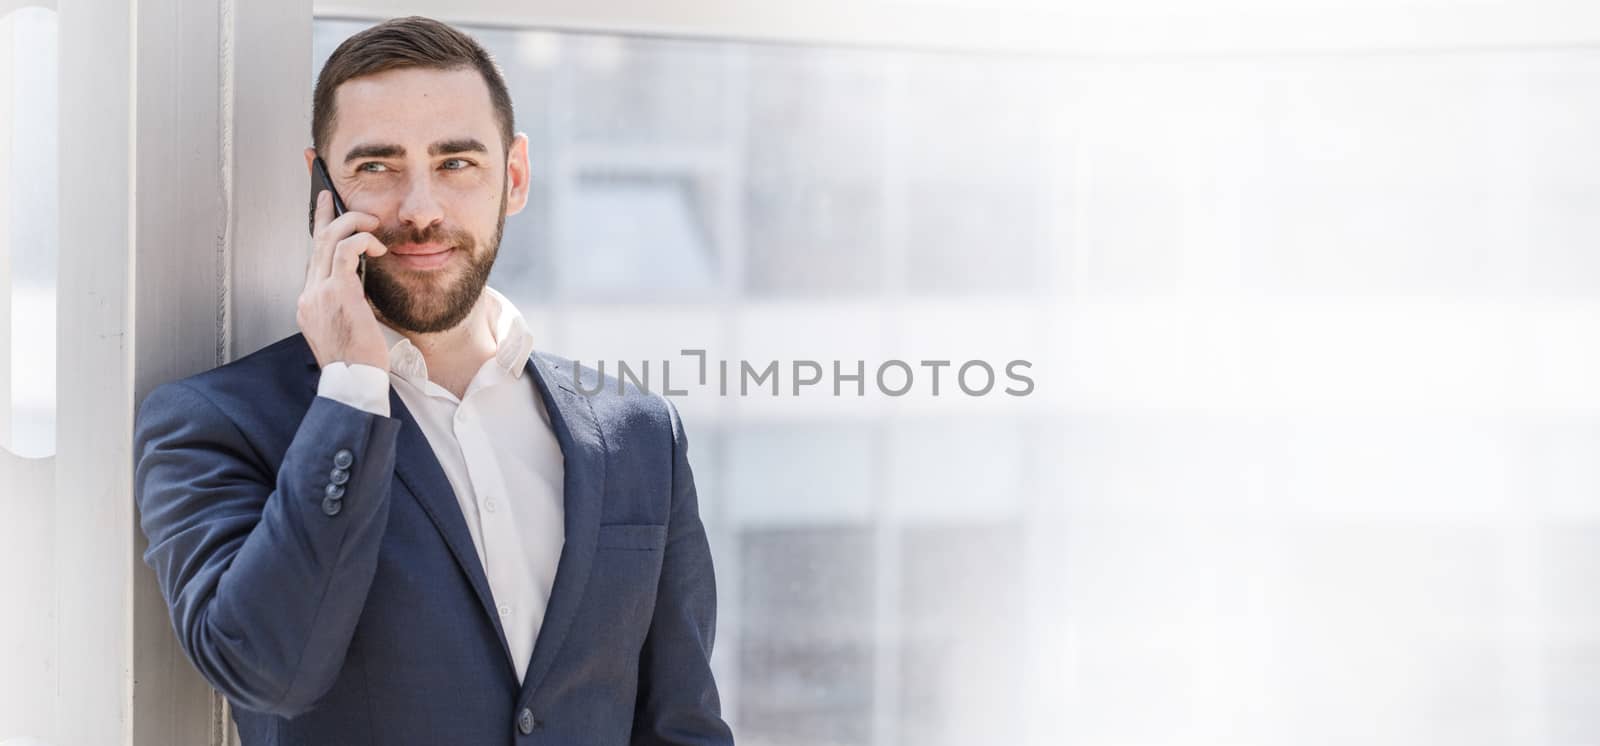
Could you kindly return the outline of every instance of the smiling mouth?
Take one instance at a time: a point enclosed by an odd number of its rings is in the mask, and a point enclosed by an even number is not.
[[[456,251],[455,247],[445,247],[441,249],[422,252],[405,252],[391,251],[390,255],[397,264],[403,268],[424,270],[433,269],[444,266],[452,258]]]

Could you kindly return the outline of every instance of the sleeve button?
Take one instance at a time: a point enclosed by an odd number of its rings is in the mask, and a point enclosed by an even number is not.
[[[330,499],[341,500],[345,493],[345,488],[342,486],[334,484],[330,484],[325,487],[325,497]]]
[[[336,516],[342,509],[342,500],[337,498],[325,497],[321,505],[323,513],[329,517]]]
[[[334,465],[340,469],[348,469],[353,463],[353,453],[347,449],[340,449],[334,456]]]
[[[336,468],[329,472],[329,481],[334,485],[345,485],[349,480],[349,472],[344,469]]]

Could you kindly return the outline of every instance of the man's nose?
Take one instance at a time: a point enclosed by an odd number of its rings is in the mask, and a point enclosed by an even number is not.
[[[399,220],[417,230],[425,229],[434,224],[442,221],[442,207],[436,198],[429,177],[411,178],[398,215]]]

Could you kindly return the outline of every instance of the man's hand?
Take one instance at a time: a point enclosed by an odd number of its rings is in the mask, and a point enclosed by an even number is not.
[[[380,220],[373,215],[352,211],[334,218],[330,193],[325,190],[318,194],[314,219],[313,250],[306,272],[306,283],[298,299],[297,322],[321,368],[332,362],[369,365],[387,371],[389,366],[385,340],[356,272],[360,255],[381,256],[388,250],[371,232],[380,226]]]

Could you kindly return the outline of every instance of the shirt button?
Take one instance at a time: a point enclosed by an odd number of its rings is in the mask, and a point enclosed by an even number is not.
[[[505,604],[501,604],[498,608],[498,611],[501,616],[509,616],[512,610],[510,606]]]
[[[489,512],[495,512],[497,505],[494,499],[490,498],[485,501],[485,509]]]
[[[530,735],[535,728],[536,722],[530,709],[524,708],[520,712],[518,718],[518,727],[520,732],[524,735]]]
[[[348,469],[353,463],[353,453],[347,449],[340,449],[334,456],[334,464],[337,468],[344,469]]]

